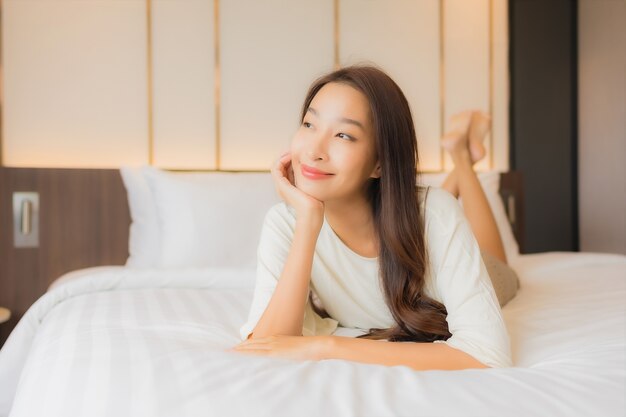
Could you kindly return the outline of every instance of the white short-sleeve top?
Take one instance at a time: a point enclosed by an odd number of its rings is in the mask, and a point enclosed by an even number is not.
[[[509,337],[499,303],[481,255],[479,247],[458,201],[444,189],[431,187],[428,193],[419,192],[420,206],[425,217],[425,240],[429,264],[426,270],[424,294],[444,304],[447,310],[448,329],[452,335],[447,341],[438,340],[433,343],[445,343],[470,355],[489,367],[507,367],[512,365]],[[324,219],[317,241],[312,266],[310,289],[332,318],[321,318],[306,301],[303,329],[304,336],[333,334],[338,326],[357,329],[386,328],[394,326],[395,322],[385,301],[379,271],[378,258],[363,257],[346,246]],[[285,264],[295,230],[295,209],[282,202],[270,208],[265,217],[257,253],[256,285],[247,322],[240,328],[240,337],[245,340],[253,330],[269,303]]]

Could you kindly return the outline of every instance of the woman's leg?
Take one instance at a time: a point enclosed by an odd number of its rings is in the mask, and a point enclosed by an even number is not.
[[[481,185],[471,163],[469,152],[466,150],[451,155],[455,163],[456,181],[456,185],[458,189],[458,194],[463,201],[464,213],[470,224],[473,232],[481,249],[496,257],[506,264],[507,261],[502,241],[497,226],[495,219]]]
[[[472,165],[478,160],[473,160],[469,149],[468,130],[463,134],[459,134],[453,137],[446,135],[446,142],[445,146],[453,160],[455,167],[441,186],[456,197],[462,198],[464,211],[479,245],[482,250],[497,258],[506,264],[506,256],[501,238],[491,209]]]

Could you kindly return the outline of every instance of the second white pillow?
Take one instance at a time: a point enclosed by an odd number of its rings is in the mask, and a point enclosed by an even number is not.
[[[156,267],[200,267],[207,266],[230,267],[256,267],[256,251],[264,217],[269,208],[280,201],[269,173],[230,173],[224,172],[190,173],[183,176],[149,167],[144,172],[152,192],[157,211],[160,234],[160,254]]]

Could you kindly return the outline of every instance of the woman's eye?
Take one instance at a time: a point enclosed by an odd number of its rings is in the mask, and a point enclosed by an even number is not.
[[[311,127],[311,123],[307,122],[303,122],[303,126],[307,128],[310,128]]]
[[[351,140],[352,140],[352,137],[344,133],[339,133],[336,135],[344,139]]]

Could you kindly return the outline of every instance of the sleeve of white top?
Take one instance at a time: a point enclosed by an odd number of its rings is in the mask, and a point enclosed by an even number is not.
[[[295,220],[284,203],[280,203],[270,208],[265,217],[257,252],[257,264],[255,289],[247,321],[240,329],[241,340],[246,340],[260,319],[270,301],[283,270],[292,242],[295,225]],[[332,334],[337,327],[338,322],[330,318],[321,318],[312,308],[308,300],[305,309],[302,336],[309,336],[326,334]]]
[[[452,335],[448,340],[434,343],[445,343],[470,355],[489,367],[512,367],[510,340],[497,297],[482,258],[479,247],[468,222],[458,202],[453,196],[443,189],[432,189],[428,199],[434,198],[427,206],[433,208],[426,211],[426,239],[435,286],[448,313],[447,318],[449,330]]]

